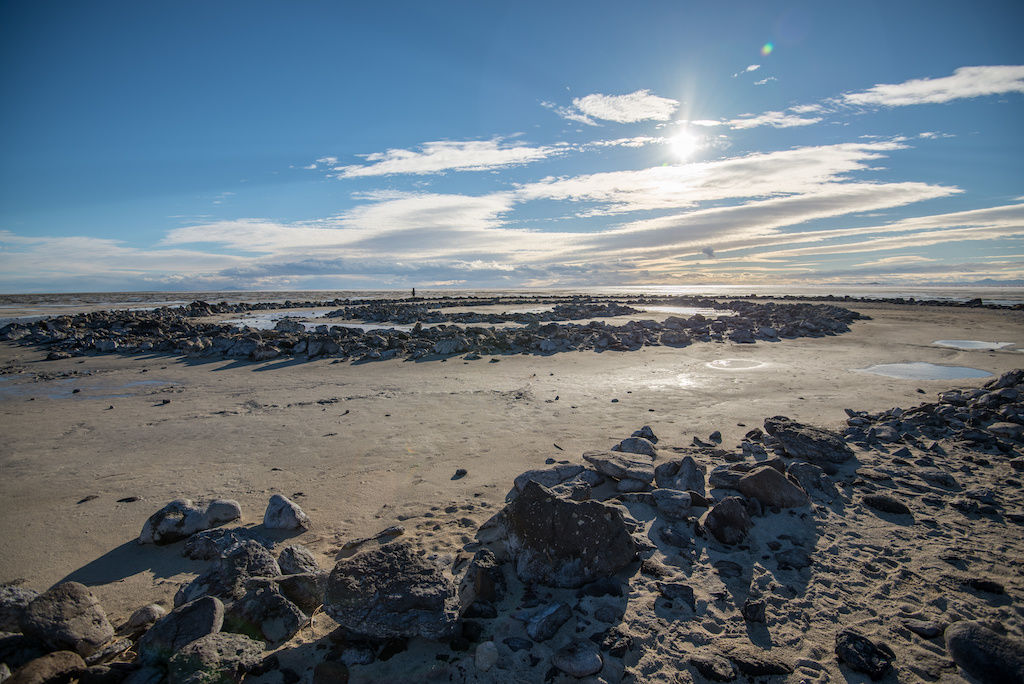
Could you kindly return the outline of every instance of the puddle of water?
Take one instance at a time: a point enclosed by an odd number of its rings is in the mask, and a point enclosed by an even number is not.
[[[411,331],[415,327],[411,325],[393,324],[381,324],[361,323],[339,322],[332,322],[328,325],[336,325],[340,327],[353,328],[358,328],[365,331],[374,330],[388,330]],[[318,323],[307,325],[307,329],[312,330]]]
[[[958,349],[963,350],[984,350],[989,351],[1001,349],[1007,347],[1014,346],[1015,343],[1009,342],[993,342],[974,340],[936,340],[931,344],[938,346]]]
[[[248,327],[259,330],[270,330],[274,328],[278,321],[286,319],[321,318],[335,308],[316,308],[314,309],[294,309],[252,313],[236,318],[222,320],[221,323],[241,327]],[[306,323],[302,321],[296,321],[304,324],[309,331],[321,323]]]
[[[0,400],[34,397],[40,398],[59,399],[72,398],[76,400],[91,399],[111,399],[132,397],[141,393],[136,389],[154,386],[173,386],[173,383],[159,380],[144,380],[115,385],[96,385],[83,388],[81,378],[67,378],[49,381],[10,383],[6,382],[0,383]],[[8,376],[0,379],[6,381],[13,380]],[[80,388],[78,394],[73,391]]]
[[[727,316],[735,315],[735,311],[706,308],[692,307],[666,306],[650,306],[648,307],[639,307],[642,311],[652,312],[667,313],[677,315],[691,316],[700,314],[706,317]]]
[[[520,314],[541,313],[552,311],[553,307],[549,306],[539,306],[537,307],[530,307],[512,308],[503,310],[503,313],[511,314],[522,313]]]
[[[719,359],[705,364],[708,368],[730,370],[744,370],[758,368],[766,366],[766,362],[742,359]]]
[[[968,367],[956,366],[946,366],[923,362],[909,362],[907,363],[877,364],[863,369],[853,369],[859,372],[863,372],[897,379],[920,380],[945,380],[966,379],[990,377],[992,374],[982,370]]]

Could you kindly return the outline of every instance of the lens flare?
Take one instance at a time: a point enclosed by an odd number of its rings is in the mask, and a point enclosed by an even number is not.
[[[774,48],[774,46],[771,42],[767,42],[769,43],[764,44],[761,49],[761,53],[763,56],[767,56],[771,54]]]

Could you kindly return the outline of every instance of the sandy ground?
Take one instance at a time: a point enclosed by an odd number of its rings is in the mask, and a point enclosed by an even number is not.
[[[234,498],[242,504],[244,523],[259,523],[269,495],[280,492],[299,502],[314,523],[299,539],[327,560],[342,541],[376,532],[402,518],[454,502],[481,502],[500,507],[515,475],[553,458],[577,460],[583,451],[607,448],[645,424],[668,443],[683,444],[719,429],[730,447],[767,416],[784,415],[806,423],[839,427],[845,419],[844,407],[874,411],[919,403],[948,388],[981,386],[986,379],[932,381],[891,379],[855,371],[872,364],[913,361],[969,366],[996,374],[1024,365],[1021,351],[961,351],[932,346],[934,339],[970,339],[1024,343],[1024,312],[858,304],[850,307],[874,318],[854,323],[848,334],[750,345],[699,343],[681,349],[658,347],[632,352],[578,352],[544,356],[501,356],[500,360],[350,363],[277,361],[256,363],[157,356],[127,357],[104,355],[48,362],[40,351],[4,342],[0,349],[0,539],[0,582],[20,580],[39,591],[71,578],[92,586],[115,623],[151,599],[168,602],[176,587],[202,569],[174,548],[141,547],[134,542],[146,518],[172,498]],[[747,361],[753,368],[717,368],[708,364],[725,359]],[[466,478],[451,480],[456,468],[468,469]]]

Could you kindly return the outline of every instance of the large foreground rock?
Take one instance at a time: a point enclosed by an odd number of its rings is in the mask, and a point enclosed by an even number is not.
[[[86,663],[76,652],[61,650],[36,658],[15,671],[11,677],[4,680],[4,684],[56,684],[70,681],[79,677],[86,669]]]
[[[796,461],[790,464],[787,469],[787,476],[800,485],[809,496],[829,503],[839,497],[839,493],[830,477],[818,466],[809,463]]]
[[[574,464],[562,464],[545,469],[536,469],[524,472],[515,478],[514,485],[516,491],[521,492],[531,480],[549,488],[576,478],[584,473],[585,469],[582,465]]]
[[[219,632],[223,624],[224,614],[224,605],[218,598],[207,596],[178,607],[151,627],[142,637],[137,644],[139,659],[144,663],[166,662],[172,655],[188,644],[206,635]]]
[[[282,594],[275,583],[269,581],[261,586],[253,586],[226,611],[224,626],[224,630],[242,634],[277,645],[289,639],[308,621],[308,617],[292,602]]]
[[[984,684],[1000,684],[1014,682],[1024,682],[1024,642],[1003,636],[977,622],[965,621],[952,624],[945,631],[945,640],[948,653],[960,668]]]
[[[742,477],[735,486],[736,490],[749,497],[756,499],[765,505],[776,508],[789,508],[802,506],[808,503],[808,497],[806,493],[777,470],[770,466],[762,466],[751,471]]]
[[[765,430],[776,439],[787,456],[809,462],[822,467],[826,472],[835,473],[838,465],[844,463],[853,457],[853,452],[846,444],[842,437],[835,433],[818,428],[804,425],[781,416],[765,419]]]
[[[169,503],[148,518],[138,539],[140,544],[150,543],[160,545],[169,544],[186,538],[198,532],[225,524],[241,517],[241,508],[235,500],[221,499],[212,500],[203,510],[188,499],[177,499]]]
[[[257,542],[250,540],[236,546],[191,582],[179,589],[174,598],[175,607],[205,596],[216,596],[223,599],[231,600],[239,598],[245,593],[245,585],[248,580],[255,577],[274,577],[281,574],[280,567],[271,552]]]
[[[712,507],[702,518],[700,522],[703,528],[709,532],[720,542],[730,545],[737,544],[744,540],[753,525],[742,499],[738,497],[727,497]]]
[[[642,437],[631,437],[623,440],[612,448],[612,451],[627,453],[638,454],[649,456],[653,459],[658,455],[657,449],[651,441]]]
[[[550,490],[531,480],[524,488],[522,494],[503,509],[502,519],[516,574],[522,581],[560,587],[576,587],[617,572],[635,559],[637,547],[627,528],[620,510],[595,501],[575,502],[560,498]]]
[[[623,453],[612,451],[606,452],[587,452],[583,454],[583,459],[592,464],[597,471],[603,475],[619,480],[629,479],[638,480],[646,484],[651,483],[655,477],[655,470],[653,464],[653,456],[643,454]]]
[[[683,491],[694,491],[700,494],[704,494],[706,470],[704,466],[700,465],[690,456],[685,457],[663,463],[655,469],[655,478],[659,488],[672,489]]]
[[[0,585],[0,631],[7,632],[16,632],[20,630],[20,623],[30,602],[40,594],[33,590],[11,585]]]
[[[282,573],[287,574],[310,573],[317,572],[319,568],[315,558],[311,552],[303,546],[299,545],[291,545],[284,548],[279,554],[277,559]]]
[[[889,671],[895,658],[895,654],[886,644],[873,641],[856,630],[848,627],[838,633],[835,640],[835,650],[837,657],[851,669],[868,674],[874,680],[880,679]]]
[[[25,610],[39,594],[39,592],[10,585],[0,585],[0,632],[16,632],[20,629],[20,623],[25,614]]]
[[[392,542],[339,561],[329,576],[324,606],[325,611],[340,625],[354,632],[377,638],[408,637],[420,636],[431,639],[442,639],[453,635],[457,624],[459,604],[454,583],[441,566],[423,557],[407,542]]]
[[[265,511],[263,525],[268,529],[283,529],[287,530],[306,529],[309,525],[309,518],[299,506],[283,495],[275,494],[270,499]]]
[[[225,684],[231,682],[240,682],[244,673],[257,667],[261,662],[263,649],[261,644],[241,634],[222,633],[210,634],[187,644],[170,659],[168,669],[168,684]]]
[[[53,650],[66,650],[73,651],[84,657],[96,652],[114,636],[114,631],[96,597],[82,584],[75,582],[66,582],[56,586],[34,599],[26,608],[21,621],[22,632],[39,640]]]

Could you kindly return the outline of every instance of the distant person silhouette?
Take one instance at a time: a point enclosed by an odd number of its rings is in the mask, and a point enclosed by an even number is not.
[[[415,288],[412,288],[412,298],[415,298],[416,296],[416,292]]]

